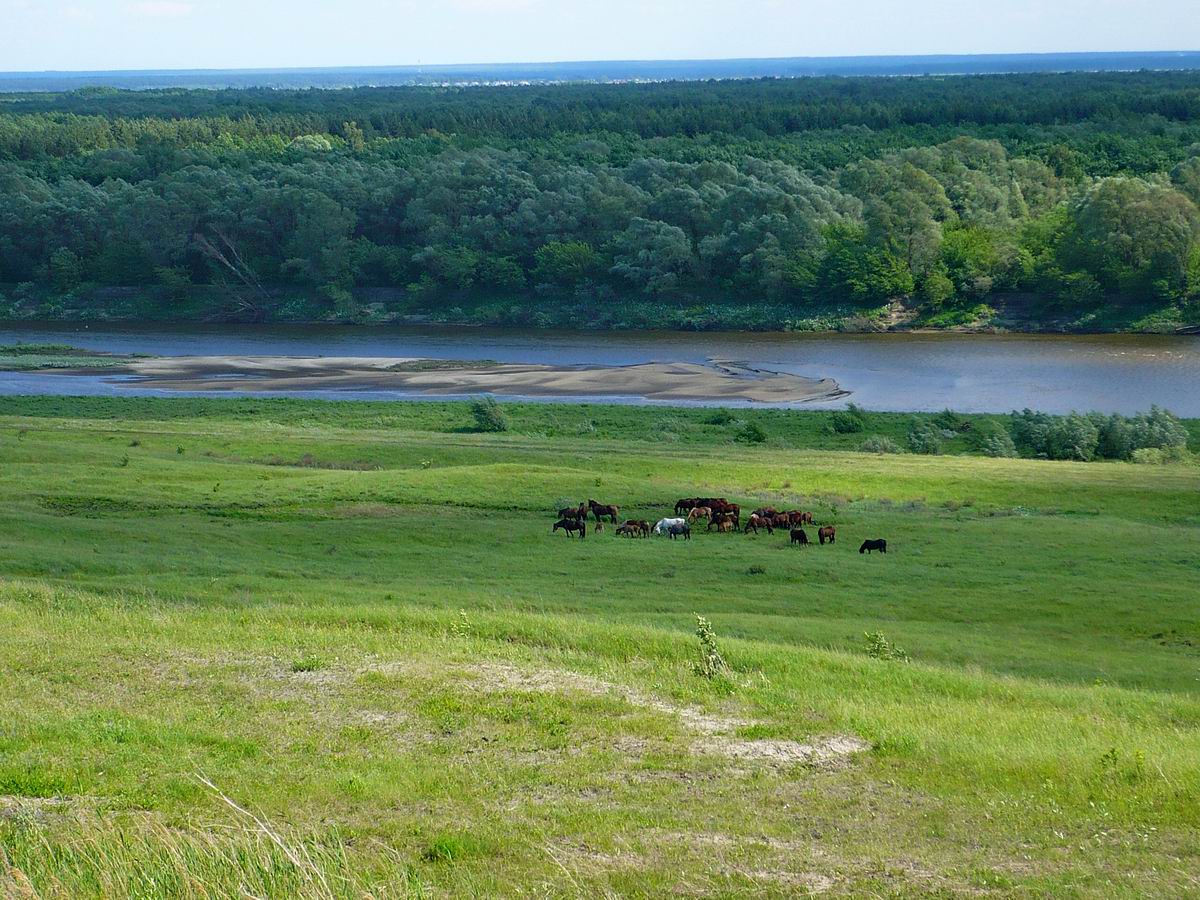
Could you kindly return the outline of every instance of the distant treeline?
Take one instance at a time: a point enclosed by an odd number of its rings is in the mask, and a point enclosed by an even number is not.
[[[237,318],[355,318],[374,288],[394,312],[464,313],[486,301],[489,309],[534,308],[533,324],[550,324],[556,307],[599,320],[634,302],[646,324],[673,320],[666,310],[716,309],[705,324],[756,327],[751,307],[804,320],[833,307],[870,314],[900,299],[932,325],[978,318],[997,297],[1032,296],[1044,316],[1084,322],[1125,309],[1152,309],[1162,322],[1194,321],[1200,283],[1200,74],[1142,72],[938,78],[875,78],[443,89],[82,91],[6,96],[0,110],[0,304],[0,316],[51,312],[103,316],[109,287],[140,287],[147,304],[184,309],[198,295],[226,298],[204,314]]]

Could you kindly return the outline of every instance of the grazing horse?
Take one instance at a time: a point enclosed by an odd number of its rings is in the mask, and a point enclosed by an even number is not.
[[[639,530],[633,525],[628,522],[617,527],[615,532],[616,536],[639,537]]]
[[[687,517],[689,523],[702,519],[711,521],[713,512],[708,506],[700,506],[692,508]]]
[[[818,530],[819,544],[824,545],[827,543],[834,544],[836,537],[836,530],[834,526],[823,526]]]
[[[801,526],[806,524],[811,525],[815,524],[813,518],[813,513],[805,511],[794,510],[787,513],[791,525],[796,526]]]
[[[598,523],[604,517],[609,518],[612,523],[616,525],[619,511],[619,507],[612,505],[602,505],[589,498],[587,505]]]
[[[658,521],[653,528],[653,533],[659,535],[667,533],[668,529],[674,526],[681,525],[687,525],[686,518],[663,518]]]
[[[734,521],[730,518],[726,517],[717,522],[717,527],[718,533],[731,533],[734,527]]]
[[[685,522],[683,523],[669,526],[668,531],[669,537],[674,540],[681,535],[686,541],[691,539],[691,527]]]
[[[569,507],[559,510],[558,515],[560,519],[585,519],[587,515],[587,508],[582,501],[577,508]]]
[[[698,505],[700,505],[699,498],[681,498],[676,503],[674,509],[675,515],[679,516],[687,512]]]
[[[761,507],[755,510],[753,514],[758,516],[761,518],[772,518],[779,514],[779,511],[773,507],[768,506],[766,507]]]
[[[630,519],[625,521],[621,527],[629,530],[634,536],[649,537],[651,530],[650,524],[644,520],[636,520]]]
[[[786,529],[791,527],[792,523],[789,516],[784,513],[780,513],[770,519],[774,528],[781,529]]]
[[[586,538],[586,523],[584,519],[562,518],[553,525],[552,532],[553,533],[562,528],[570,539],[578,531],[580,539]]]
[[[751,515],[746,524],[743,533],[748,533],[752,530],[757,534],[759,528],[765,528],[769,534],[773,534],[774,527],[771,519],[759,515],[756,513]]]
[[[705,531],[710,531],[715,527],[721,532],[727,532],[736,527],[734,518],[731,514],[725,513],[719,513],[713,515],[709,520]]]
[[[879,539],[874,540],[867,540],[863,542],[859,549],[860,554],[865,553],[869,553],[875,549],[886,554],[887,550],[887,540]]]
[[[790,544],[808,545],[810,543],[807,535],[803,528],[793,528],[790,532]]]

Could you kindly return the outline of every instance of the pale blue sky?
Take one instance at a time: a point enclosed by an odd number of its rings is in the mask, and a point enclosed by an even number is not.
[[[705,58],[887,54],[1200,49],[1200,19],[1195,0],[735,0],[257,0],[0,0],[0,70],[277,67],[621,59]]]

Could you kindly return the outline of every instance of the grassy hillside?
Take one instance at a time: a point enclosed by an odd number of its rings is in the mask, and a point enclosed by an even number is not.
[[[1197,890],[1200,771],[1199,468],[852,453],[862,435],[828,435],[826,413],[735,413],[762,423],[769,440],[749,446],[711,411],[511,404],[509,433],[471,434],[467,405],[48,398],[0,399],[0,894],[23,896],[362,896],[754,894],[1133,896]],[[698,535],[690,542],[620,540],[609,530],[580,542],[549,533],[556,507],[591,496],[645,519],[668,512],[676,497],[712,493],[809,509],[839,529],[835,546],[791,548],[785,535]],[[711,680],[696,674],[695,612],[711,620],[730,672]],[[863,632],[882,632],[912,660],[873,658]],[[908,418],[877,416],[871,432],[903,434]],[[887,537],[887,556],[857,554],[865,537]]]

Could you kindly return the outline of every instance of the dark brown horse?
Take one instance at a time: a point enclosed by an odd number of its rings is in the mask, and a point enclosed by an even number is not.
[[[597,503],[595,500],[589,499],[587,505],[598,523],[603,518],[609,518],[612,523],[616,524],[618,519],[619,507],[612,505],[605,505]]]
[[[887,542],[883,539],[877,539],[873,540],[865,540],[859,549],[860,554],[865,553],[870,553],[876,549],[880,552],[886,554],[887,550]]]
[[[807,535],[803,528],[793,528],[790,532],[790,544],[808,545],[810,543]]]
[[[785,513],[780,513],[771,518],[771,522],[774,528],[781,529],[789,529],[793,524],[789,516]]]
[[[568,537],[572,537],[577,531],[580,539],[586,538],[586,520],[582,519],[566,518],[562,518],[553,525],[552,534],[561,528],[564,530]]]
[[[760,528],[765,528],[769,534],[773,534],[774,527],[772,519],[761,516],[756,513],[750,516],[745,526],[743,534],[752,531],[757,534]]]
[[[671,540],[674,540],[681,536],[686,540],[691,540],[691,528],[687,523],[668,526],[668,534]]]
[[[812,512],[794,510],[787,513],[789,518],[790,524],[797,526],[808,524],[809,525],[815,525]]]
[[[681,498],[676,502],[674,510],[676,516],[681,516],[700,504],[699,498]]]
[[[818,531],[819,543],[822,545],[835,543],[836,535],[836,530],[834,526],[822,526]]]
[[[558,515],[560,519],[575,519],[579,520],[586,519],[587,515],[587,508],[585,504],[581,502],[578,507],[569,507],[558,510]]]
[[[763,518],[773,517],[779,514],[779,512],[775,507],[765,506],[766,507],[761,507],[755,510],[753,514]]]

